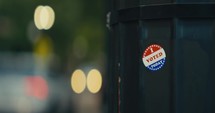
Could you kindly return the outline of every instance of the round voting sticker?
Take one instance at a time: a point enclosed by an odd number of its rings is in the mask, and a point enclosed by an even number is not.
[[[164,63],[165,65],[165,61],[166,55],[164,50],[160,45],[154,44],[152,45],[151,45],[147,48],[146,49],[143,54],[142,59],[143,62],[146,67],[150,70],[154,71],[158,70],[163,67]]]

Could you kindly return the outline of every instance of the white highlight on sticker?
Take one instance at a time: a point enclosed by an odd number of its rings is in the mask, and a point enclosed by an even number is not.
[[[166,56],[165,52],[163,48],[160,49],[153,53],[143,58],[142,59],[145,66],[147,67],[152,64],[166,57]]]

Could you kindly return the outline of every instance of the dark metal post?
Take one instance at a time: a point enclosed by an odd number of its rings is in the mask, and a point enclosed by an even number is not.
[[[112,0],[113,6],[111,11],[110,30],[112,35],[110,38],[111,40],[109,44],[112,52],[110,52],[111,76],[110,84],[114,84],[110,89],[113,91],[111,97],[114,101],[110,108],[111,113],[193,113],[215,113],[215,66],[215,23],[215,1],[207,0],[134,0]],[[120,96],[116,96],[118,92],[120,92]],[[116,100],[121,100],[117,104]],[[117,81],[120,77],[120,83]],[[119,84],[121,88],[117,88]]]

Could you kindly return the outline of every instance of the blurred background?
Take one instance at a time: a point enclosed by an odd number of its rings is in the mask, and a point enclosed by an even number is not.
[[[1,0],[0,3],[0,113],[105,113],[106,109],[105,92],[106,63],[107,59],[106,50],[106,8],[104,0],[93,0],[89,1],[85,0]]]

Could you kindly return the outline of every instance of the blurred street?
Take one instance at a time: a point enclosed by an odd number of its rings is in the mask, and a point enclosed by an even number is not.
[[[86,0],[35,0],[1,0],[0,3],[0,113],[104,113],[106,104],[104,97],[104,88],[106,68],[106,61],[107,61],[105,44],[106,36],[106,27],[105,2],[101,0],[86,1]]]

